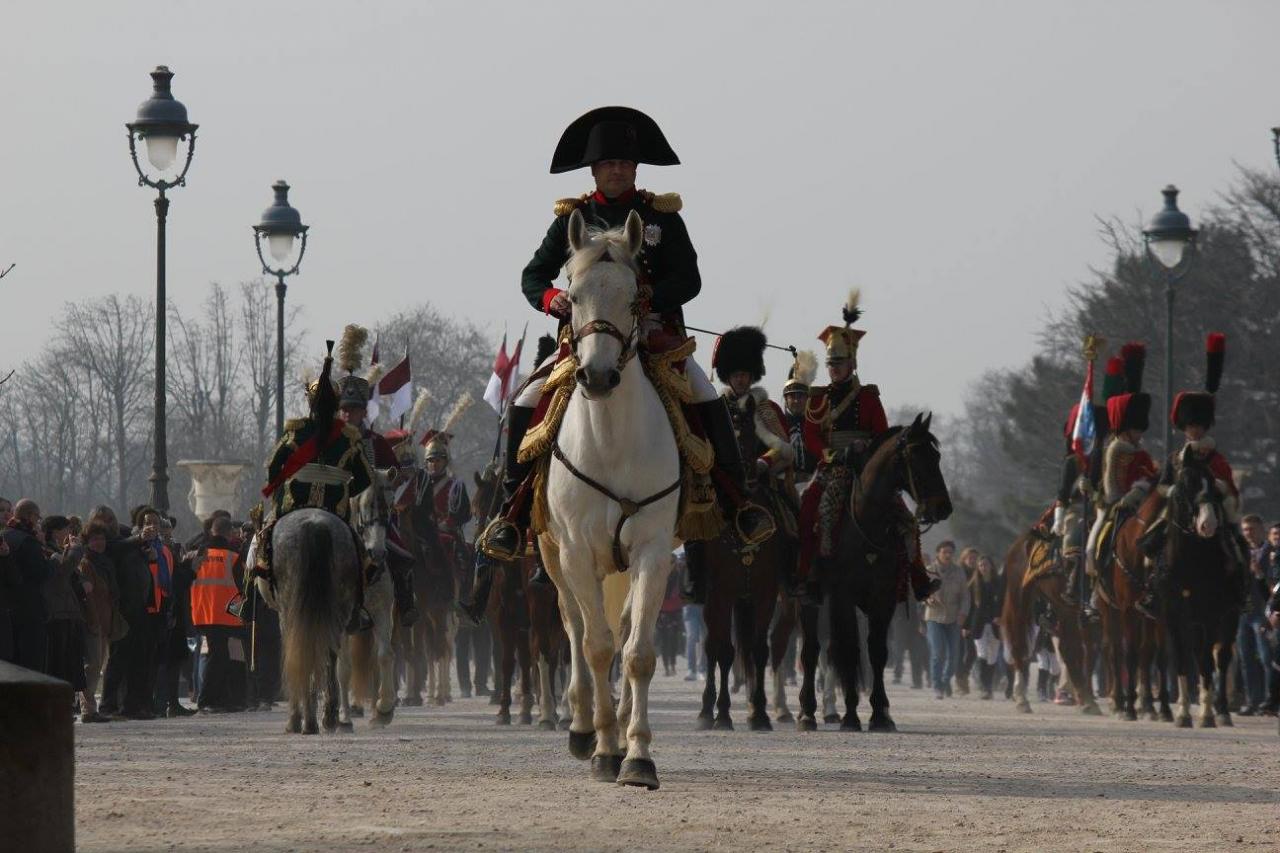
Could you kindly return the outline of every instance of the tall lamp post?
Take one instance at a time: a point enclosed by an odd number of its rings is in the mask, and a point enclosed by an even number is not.
[[[189,122],[186,107],[172,97],[171,90],[172,71],[162,64],[152,72],[153,94],[139,106],[135,120],[127,124],[130,155],[137,174],[139,185],[154,188],[158,193],[154,203],[157,221],[157,256],[155,326],[154,452],[150,504],[159,510],[168,512],[167,465],[165,344],[166,338],[166,225],[169,202],[166,191],[183,185],[194,153],[196,125]],[[138,160],[137,140],[144,142],[147,162],[154,171],[153,177]],[[187,142],[185,161],[175,176],[174,166],[178,158],[179,142]]]
[[[1174,363],[1173,358],[1174,337],[1173,326],[1175,292],[1173,287],[1190,269],[1193,252],[1187,251],[1194,248],[1198,231],[1192,227],[1189,217],[1179,209],[1177,203],[1178,189],[1172,183],[1163,189],[1164,208],[1154,215],[1143,232],[1149,257],[1158,264],[1165,277],[1166,293],[1166,352],[1165,375],[1166,411],[1173,400]],[[1166,459],[1172,451],[1173,429],[1171,421],[1165,417],[1164,451]]]
[[[272,186],[274,197],[273,204],[264,211],[260,222],[253,226],[256,249],[264,274],[274,275],[278,280],[275,288],[277,296],[277,338],[276,437],[284,434],[284,341],[286,277],[297,273],[306,250],[308,226],[302,224],[299,212],[288,203],[289,184],[279,179]],[[272,267],[263,255],[263,237],[267,240],[268,252],[277,266]],[[300,237],[300,244],[296,259],[290,268],[287,263],[293,254],[294,242]]]

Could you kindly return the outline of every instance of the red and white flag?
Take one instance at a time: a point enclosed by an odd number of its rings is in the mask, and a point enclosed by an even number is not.
[[[405,357],[379,380],[376,393],[382,405],[386,407],[388,419],[394,421],[409,411],[413,404],[413,389],[409,356],[407,352]]]
[[[509,357],[506,350],[507,339],[505,334],[495,359],[493,372],[482,398],[501,416],[509,397],[514,393],[524,338],[524,333],[513,352]]]

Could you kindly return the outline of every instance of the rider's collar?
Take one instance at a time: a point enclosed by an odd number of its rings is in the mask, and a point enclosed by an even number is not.
[[[1192,451],[1202,455],[1208,455],[1216,450],[1216,442],[1211,435],[1206,435],[1198,441],[1187,441],[1186,444]]]
[[[595,203],[603,205],[621,205],[630,204],[637,194],[636,188],[632,187],[616,198],[612,199],[607,198],[601,191],[597,190],[593,192],[591,198]]]

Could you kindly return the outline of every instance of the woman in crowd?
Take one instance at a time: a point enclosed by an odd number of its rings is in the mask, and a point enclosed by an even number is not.
[[[979,555],[976,560],[976,570],[969,582],[972,604],[965,632],[977,663],[980,697],[983,701],[992,699],[996,664],[999,658],[1001,646],[999,627],[1000,614],[1003,602],[1001,580],[997,574],[993,561],[985,555]]]

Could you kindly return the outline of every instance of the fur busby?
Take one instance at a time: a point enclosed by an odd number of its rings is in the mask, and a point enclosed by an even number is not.
[[[723,383],[728,384],[730,376],[737,371],[745,371],[749,373],[753,384],[759,381],[765,373],[763,354],[767,344],[767,338],[761,328],[750,326],[738,326],[724,333],[717,342],[713,357],[713,366],[717,376]]]
[[[537,343],[536,355],[533,363],[535,367],[540,365],[556,351],[558,347],[556,339],[551,335],[547,334],[540,337]]]
[[[1108,360],[1105,371],[1102,389],[1102,398],[1104,403],[1113,397],[1123,393],[1125,389],[1124,362],[1121,357],[1117,356]]]
[[[1130,394],[1135,394],[1142,391],[1143,376],[1145,367],[1146,348],[1143,343],[1126,343],[1121,350],[1121,358],[1123,362],[1125,381],[1125,391]]]
[[[1146,431],[1149,427],[1151,399],[1147,393],[1138,392],[1118,395],[1107,401],[1108,420],[1112,432],[1118,433],[1130,430]]]
[[[807,394],[816,377],[818,364],[816,356],[813,352],[805,350],[796,353],[794,362],[788,373],[788,379],[783,388],[783,394],[800,393]]]

